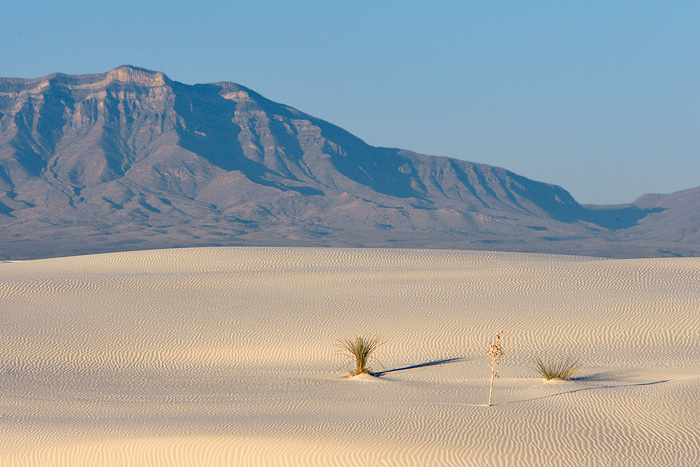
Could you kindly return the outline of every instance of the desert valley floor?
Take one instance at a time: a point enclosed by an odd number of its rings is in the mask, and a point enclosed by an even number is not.
[[[136,252],[0,263],[0,466],[239,466],[628,465],[696,465],[700,456],[700,258],[618,260],[530,254],[425,250],[287,248],[200,248]],[[374,369],[385,373],[380,377],[343,378],[353,366],[338,351],[337,340],[357,335],[380,335],[384,342]],[[531,368],[532,357],[572,356],[585,365],[572,381],[545,383]],[[505,355],[493,393],[494,406],[486,406],[489,382],[488,340],[502,330]]]

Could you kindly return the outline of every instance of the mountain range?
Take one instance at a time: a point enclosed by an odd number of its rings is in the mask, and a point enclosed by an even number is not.
[[[38,79],[0,78],[0,259],[10,260],[141,249],[194,246],[239,245],[480,249],[622,257],[700,255],[700,187],[667,195],[645,195],[624,206],[582,206],[560,186],[533,181],[502,168],[445,157],[428,156],[401,149],[373,147],[339,127],[282,104],[273,102],[243,86],[228,82],[188,85],[170,79],[163,73],[123,65],[106,73],[85,75],[52,74]]]

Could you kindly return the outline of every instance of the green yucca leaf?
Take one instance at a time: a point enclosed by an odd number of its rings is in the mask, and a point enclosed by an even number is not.
[[[377,349],[382,343],[378,337],[369,338],[357,336],[357,337],[339,340],[338,345],[343,353],[349,357],[355,363],[355,369],[351,375],[368,374],[373,374],[369,366],[369,361]]]
[[[538,357],[534,357],[533,360],[533,369],[539,373],[547,381],[554,379],[559,380],[570,380],[576,372],[580,370],[583,366],[579,361],[569,358],[563,358],[556,361],[545,361]]]

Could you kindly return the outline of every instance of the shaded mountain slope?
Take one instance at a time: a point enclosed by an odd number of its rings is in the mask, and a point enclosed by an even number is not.
[[[661,242],[700,245],[700,186],[666,195],[651,194],[643,196],[634,201],[633,205],[639,209],[655,212],[640,221],[638,225],[630,229],[631,234],[642,236],[650,240]]]

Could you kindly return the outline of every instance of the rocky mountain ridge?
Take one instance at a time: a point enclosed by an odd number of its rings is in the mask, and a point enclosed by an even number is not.
[[[186,85],[169,79],[165,74],[124,65],[106,73],[75,76],[55,73],[39,79],[0,78],[0,258],[17,259],[135,249],[214,245],[274,245],[491,249],[610,256],[696,255],[695,238],[651,234],[664,226],[653,217],[675,211],[668,205],[647,202],[616,208],[583,207],[559,186],[534,181],[500,168],[450,158],[420,155],[400,149],[372,147],[343,129],[287,106],[270,101],[246,87],[231,83]]]

